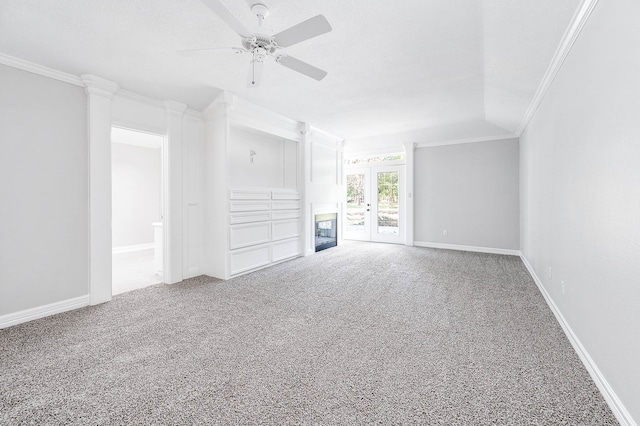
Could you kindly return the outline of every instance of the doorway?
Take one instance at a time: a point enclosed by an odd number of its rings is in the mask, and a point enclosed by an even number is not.
[[[344,234],[346,239],[403,244],[405,240],[405,232],[403,220],[404,214],[404,166],[398,165],[379,165],[347,169],[346,176],[345,230]]]
[[[162,282],[163,252],[163,217],[162,164],[163,136],[113,126],[111,135],[112,183],[112,294],[122,293]]]

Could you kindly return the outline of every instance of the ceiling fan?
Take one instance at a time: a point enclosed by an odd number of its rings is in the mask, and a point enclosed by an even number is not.
[[[191,54],[205,51],[220,50],[232,50],[238,53],[250,53],[252,57],[247,87],[259,87],[265,60],[269,56],[273,57],[276,63],[319,81],[326,76],[328,72],[281,52],[282,49],[326,33],[333,30],[324,15],[318,15],[271,36],[271,31],[262,26],[264,19],[270,14],[266,5],[260,3],[254,4],[251,9],[258,19],[258,27],[254,33],[246,28],[220,0],[200,0],[214,12],[231,28],[242,37],[241,42],[242,47],[194,49],[179,51],[183,54]]]

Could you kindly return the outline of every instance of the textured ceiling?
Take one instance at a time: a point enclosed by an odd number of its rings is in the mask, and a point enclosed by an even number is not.
[[[239,37],[199,0],[1,0],[0,5],[0,52],[76,75],[91,73],[117,82],[122,88],[158,99],[175,99],[199,111],[205,108],[222,88],[286,115],[350,139],[393,137],[427,142],[515,133],[566,29],[581,0],[401,0],[390,2],[363,0],[262,0],[271,10],[264,25],[278,32],[317,14],[325,14],[334,31],[285,49],[286,53],[328,71],[328,76],[319,83],[272,62],[266,64],[261,88],[246,89],[249,56],[220,51],[185,57],[175,52],[184,49],[240,46]],[[233,13],[249,27],[258,23],[249,10],[253,0],[223,0]]]

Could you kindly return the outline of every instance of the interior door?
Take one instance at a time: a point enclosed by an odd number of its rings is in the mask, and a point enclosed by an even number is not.
[[[346,171],[346,199],[345,238],[349,239],[404,244],[404,238],[403,209],[404,205],[403,194],[403,178],[404,166],[376,166],[374,167],[365,167]]]

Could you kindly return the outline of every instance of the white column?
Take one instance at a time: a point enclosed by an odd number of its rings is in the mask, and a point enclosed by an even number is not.
[[[414,243],[414,153],[416,145],[415,143],[404,143],[406,166],[406,175],[405,179],[406,183],[406,188],[405,192],[406,196],[405,211],[405,219],[406,227],[405,244],[412,247]]]
[[[204,151],[205,175],[204,195],[203,199],[205,208],[204,269],[204,274],[226,280],[229,276],[229,266],[227,261],[228,243],[228,211],[227,203],[228,197],[227,188],[228,180],[227,147],[229,135],[229,120],[228,113],[234,102],[234,96],[224,91],[203,112],[205,127]]]
[[[311,178],[312,168],[311,145],[312,141],[311,128],[308,123],[303,123],[301,130],[301,140],[300,144],[301,150],[301,158],[303,162],[303,189],[304,193],[303,216],[303,227],[304,233],[302,241],[303,245],[303,255],[306,256],[314,254],[315,243],[313,209],[313,205],[314,199]]]
[[[175,101],[167,100],[165,104],[167,115],[167,133],[163,149],[164,174],[163,178],[164,192],[163,220],[164,228],[164,258],[163,281],[169,285],[183,280],[183,208],[182,201],[183,179],[183,116],[188,106]]]
[[[346,186],[345,163],[344,151],[346,146],[346,140],[344,139],[339,142],[338,163],[337,167],[338,171],[338,185],[340,185],[340,198],[338,214],[338,244],[344,243],[344,231],[346,228],[346,202],[345,204],[346,196]]]
[[[82,79],[85,85],[88,98],[89,177],[89,288],[90,304],[95,305],[111,300],[112,293],[112,238],[111,221],[112,217],[111,194],[111,101],[114,94],[120,89],[116,83],[91,75],[82,75]]]

